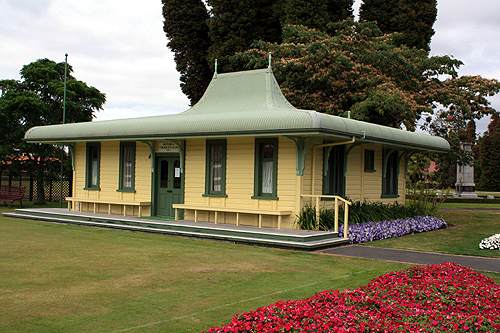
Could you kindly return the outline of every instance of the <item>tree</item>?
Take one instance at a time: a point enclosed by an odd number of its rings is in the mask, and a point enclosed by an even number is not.
[[[0,80],[0,114],[2,121],[0,125],[1,132],[0,139],[1,156],[5,165],[22,170],[26,170],[37,175],[37,203],[44,203],[43,183],[45,174],[51,163],[60,158],[60,149],[50,145],[34,144],[28,144],[22,141],[25,132],[32,127],[62,123],[63,115],[63,103],[65,63],[57,63],[48,59],[41,59],[22,67],[21,73],[21,80]],[[76,80],[72,75],[72,67],[68,66],[66,114],[66,122],[79,122],[92,120],[94,113],[101,109],[105,101],[105,94],[81,81]],[[19,157],[24,157],[24,161]]]
[[[396,32],[402,34],[396,40],[399,45],[405,45],[411,48],[415,47],[419,49],[430,50],[430,43],[431,39],[434,34],[433,26],[436,20],[437,14],[437,0],[387,0],[383,1],[377,0],[363,0],[360,9],[360,21],[375,21],[383,33],[394,33]]]
[[[422,115],[426,115],[423,125],[427,130],[438,105],[442,106],[444,118],[451,115],[468,119],[477,119],[494,112],[487,98],[500,90],[500,83],[495,80],[488,80],[480,77],[458,76],[457,70],[462,63],[448,56],[436,57],[429,57],[425,51],[404,46],[398,47],[394,40],[395,34],[383,34],[373,22],[357,23],[351,20],[328,24],[328,33],[300,26],[285,26],[282,44],[259,42],[254,44],[251,50],[235,55],[231,60],[246,63],[246,69],[266,67],[268,51],[273,53],[273,70],[287,99],[296,107],[337,115],[345,115],[349,109],[353,118],[383,125],[395,127],[404,126],[412,131]]]
[[[323,31],[326,31],[328,23],[342,21],[353,17],[353,12],[352,8],[354,0],[316,0],[312,1],[308,0],[287,0],[283,2],[283,17],[282,21],[286,25],[301,25],[316,29]]]
[[[178,72],[181,74],[181,89],[193,105],[201,98],[212,77],[215,59],[218,59],[218,71],[223,72],[243,70],[243,64],[228,59],[236,53],[242,52],[250,48],[251,44],[260,40],[271,43],[282,43],[282,27],[289,23],[304,25],[314,27],[325,30],[328,23],[352,18],[352,8],[353,0],[316,0],[312,1],[298,0],[192,0],[163,0],[164,31],[169,41],[167,45],[174,53]]]
[[[253,42],[260,40],[272,43],[281,43],[281,29],[279,13],[279,8],[277,4],[277,0],[207,0],[208,4],[211,8],[210,12],[211,16],[209,20],[209,32],[211,44],[208,58],[211,65],[213,64],[215,59],[219,59],[219,68],[221,72],[226,71],[233,71],[241,69],[236,63],[229,63],[228,58],[236,53],[247,50]]]
[[[478,158],[477,162],[479,165],[481,170],[479,174],[477,187],[482,190],[489,191],[500,191],[500,116],[497,114],[493,114],[488,129],[478,143]]]
[[[207,21],[209,17],[207,10],[204,4],[201,0],[162,0],[163,5],[164,31],[169,41],[167,45],[174,53],[174,59],[177,65],[177,70],[181,75],[180,79],[182,92],[189,98],[192,106],[201,98],[211,79],[212,73],[207,61],[210,44]]]

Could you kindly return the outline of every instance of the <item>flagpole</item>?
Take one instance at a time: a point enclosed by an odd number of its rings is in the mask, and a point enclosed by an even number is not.
[[[62,124],[65,124],[66,116],[66,98],[67,76],[67,61],[68,55],[66,52],[65,57],[65,63],[64,82],[64,86],[63,107],[63,113]],[[60,178],[61,176],[60,187],[60,208],[63,208],[63,171],[64,149],[64,145],[62,145],[61,148],[61,173]]]

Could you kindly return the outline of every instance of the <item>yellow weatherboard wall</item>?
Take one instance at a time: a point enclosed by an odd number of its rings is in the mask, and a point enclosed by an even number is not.
[[[75,146],[75,160],[74,183],[73,196],[79,198],[87,198],[100,199],[114,201],[151,201],[151,163],[150,150],[148,146],[140,142],[136,142],[135,165],[135,193],[117,191],[119,182],[120,141],[102,141],[101,146],[100,157],[99,186],[100,190],[85,190],[86,164],[86,142],[78,142]],[[119,205],[111,205],[111,213],[116,214],[123,214],[123,207]],[[139,211],[138,207],[129,206],[127,209],[127,215],[138,215]],[[108,204],[97,204],[97,212],[108,213]],[[93,211],[93,204],[82,203],[84,211]],[[142,215],[146,216],[150,215],[150,207],[142,207]]]

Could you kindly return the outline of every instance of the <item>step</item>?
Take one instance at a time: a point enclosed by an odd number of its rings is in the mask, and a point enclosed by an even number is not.
[[[129,218],[99,217],[87,215],[79,216],[72,214],[59,213],[55,214],[42,211],[28,210],[20,209],[13,213],[3,213],[6,217],[38,220],[52,222],[108,228],[183,236],[200,238],[213,239],[236,242],[297,249],[312,250],[348,243],[348,239],[340,238],[330,233],[323,234],[307,236],[302,235],[286,235],[278,234],[278,231],[270,228],[267,230],[247,230],[243,226],[242,230],[234,230],[226,229],[237,226],[229,225],[225,225],[201,226],[199,221],[194,225],[181,224],[182,221],[170,221],[166,223],[154,221],[146,221],[133,218]]]

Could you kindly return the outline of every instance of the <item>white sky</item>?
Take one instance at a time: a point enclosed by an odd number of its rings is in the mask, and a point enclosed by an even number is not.
[[[163,32],[162,4],[160,0],[130,1],[126,0],[0,0],[0,79],[19,79],[19,72],[22,66],[42,58],[48,58],[57,62],[63,62],[65,53],[69,54],[68,61],[73,67],[76,78],[106,93],[107,101],[102,112],[97,113],[97,120],[103,120],[175,113],[186,110],[189,103],[179,88],[179,75],[175,68],[172,54],[166,46],[167,40]],[[436,33],[432,39],[431,55],[451,55],[465,62],[459,74],[478,75],[488,78],[500,79],[500,19],[500,0],[438,0],[438,19],[434,26]],[[500,111],[500,95],[490,98],[494,107]],[[485,131],[488,119],[478,123],[478,131]],[[355,8],[359,7],[360,0],[356,0]]]

